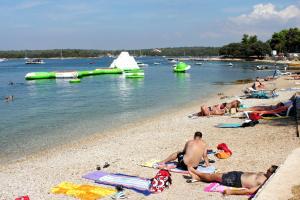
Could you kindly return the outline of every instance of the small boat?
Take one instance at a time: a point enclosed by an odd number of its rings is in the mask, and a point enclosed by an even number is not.
[[[0,58],[0,62],[3,62],[8,60],[5,58]]]
[[[233,66],[233,64],[232,63],[228,63],[227,66]]]
[[[202,62],[196,62],[195,65],[202,65]]]
[[[137,65],[140,67],[144,67],[149,65],[142,62],[138,61],[137,60]]]
[[[45,62],[41,59],[30,59],[26,60],[25,64],[44,64]]]
[[[170,60],[171,63],[177,63],[178,61],[174,59]]]
[[[269,66],[265,65],[257,65],[256,68],[258,70],[262,70],[269,69]]]
[[[191,68],[191,66],[186,64],[187,63],[181,62],[178,63],[178,64],[173,67],[173,71],[179,73],[184,73]]]
[[[138,69],[133,69],[131,70],[124,70],[125,76],[127,78],[144,78],[144,70]]]
[[[154,62],[154,65],[160,65],[162,63],[158,62]]]
[[[69,83],[80,83],[82,81],[80,79],[76,78],[72,79],[71,80],[70,78]]]

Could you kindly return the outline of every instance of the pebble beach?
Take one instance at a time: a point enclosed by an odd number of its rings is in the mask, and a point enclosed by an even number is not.
[[[204,139],[213,150],[220,143],[226,143],[234,153],[229,159],[219,160],[213,156],[209,157],[216,161],[213,165],[221,172],[236,170],[256,172],[257,171],[266,171],[271,164],[280,165],[284,162],[289,153],[300,146],[300,140],[296,136],[296,122],[290,118],[277,120],[263,120],[257,125],[253,127],[230,129],[221,129],[214,126],[219,123],[229,123],[242,122],[242,119],[234,118],[227,116],[189,118],[188,115],[197,112],[202,104],[211,105],[227,101],[231,99],[222,99],[217,95],[205,99],[201,99],[196,103],[178,108],[144,120],[131,123],[106,132],[92,135],[80,140],[28,156],[15,162],[0,167],[0,175],[1,189],[0,196],[1,200],[13,199],[19,196],[27,195],[32,199],[73,199],[73,198],[61,195],[55,195],[50,193],[51,188],[63,181],[68,181],[80,184],[97,185],[81,177],[88,172],[95,171],[97,166],[107,162],[111,165],[104,170],[108,172],[125,174],[151,178],[155,176],[158,170],[141,167],[141,164],[152,159],[163,159],[170,154],[183,148],[186,141],[192,138],[195,131],[202,131]],[[202,190],[208,184],[199,182],[191,184],[186,183],[182,174],[172,174],[173,183],[170,188],[160,194],[154,194],[147,197],[125,189],[126,196],[131,199],[224,199],[223,195],[219,193],[207,193]],[[249,99],[243,100],[243,104],[248,106],[259,105],[272,105],[290,98],[296,91],[282,91],[278,90],[279,97],[265,100]],[[279,89],[295,87],[295,82],[282,77],[268,84]],[[218,91],[227,96],[234,96],[242,94],[241,90],[248,85],[234,85],[225,91]],[[247,196],[230,196],[229,199],[247,199]]]

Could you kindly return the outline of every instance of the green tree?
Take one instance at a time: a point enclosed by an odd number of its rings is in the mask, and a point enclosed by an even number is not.
[[[276,52],[282,53],[286,51],[286,37],[288,30],[283,30],[281,31],[273,34],[271,40],[270,38],[269,43],[272,49],[278,51]]]
[[[290,28],[286,34],[285,37],[286,40],[285,45],[287,52],[291,53],[294,52],[300,52],[300,30],[297,28]]]

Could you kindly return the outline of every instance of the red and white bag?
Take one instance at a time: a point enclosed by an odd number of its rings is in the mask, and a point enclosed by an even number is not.
[[[169,187],[172,183],[170,171],[166,170],[163,169],[159,171],[154,178],[152,178],[149,190],[153,193],[159,193],[163,191],[164,191],[164,189]]]

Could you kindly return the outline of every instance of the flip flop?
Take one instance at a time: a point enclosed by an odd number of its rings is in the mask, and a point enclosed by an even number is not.
[[[126,199],[127,198],[124,193],[123,191],[121,191],[117,192],[114,196],[110,197],[113,199]]]
[[[190,179],[189,179],[185,181],[187,182],[185,183],[191,183],[200,182],[200,180]]]
[[[106,161],[103,167],[103,168],[107,168],[111,165],[107,162]]]

